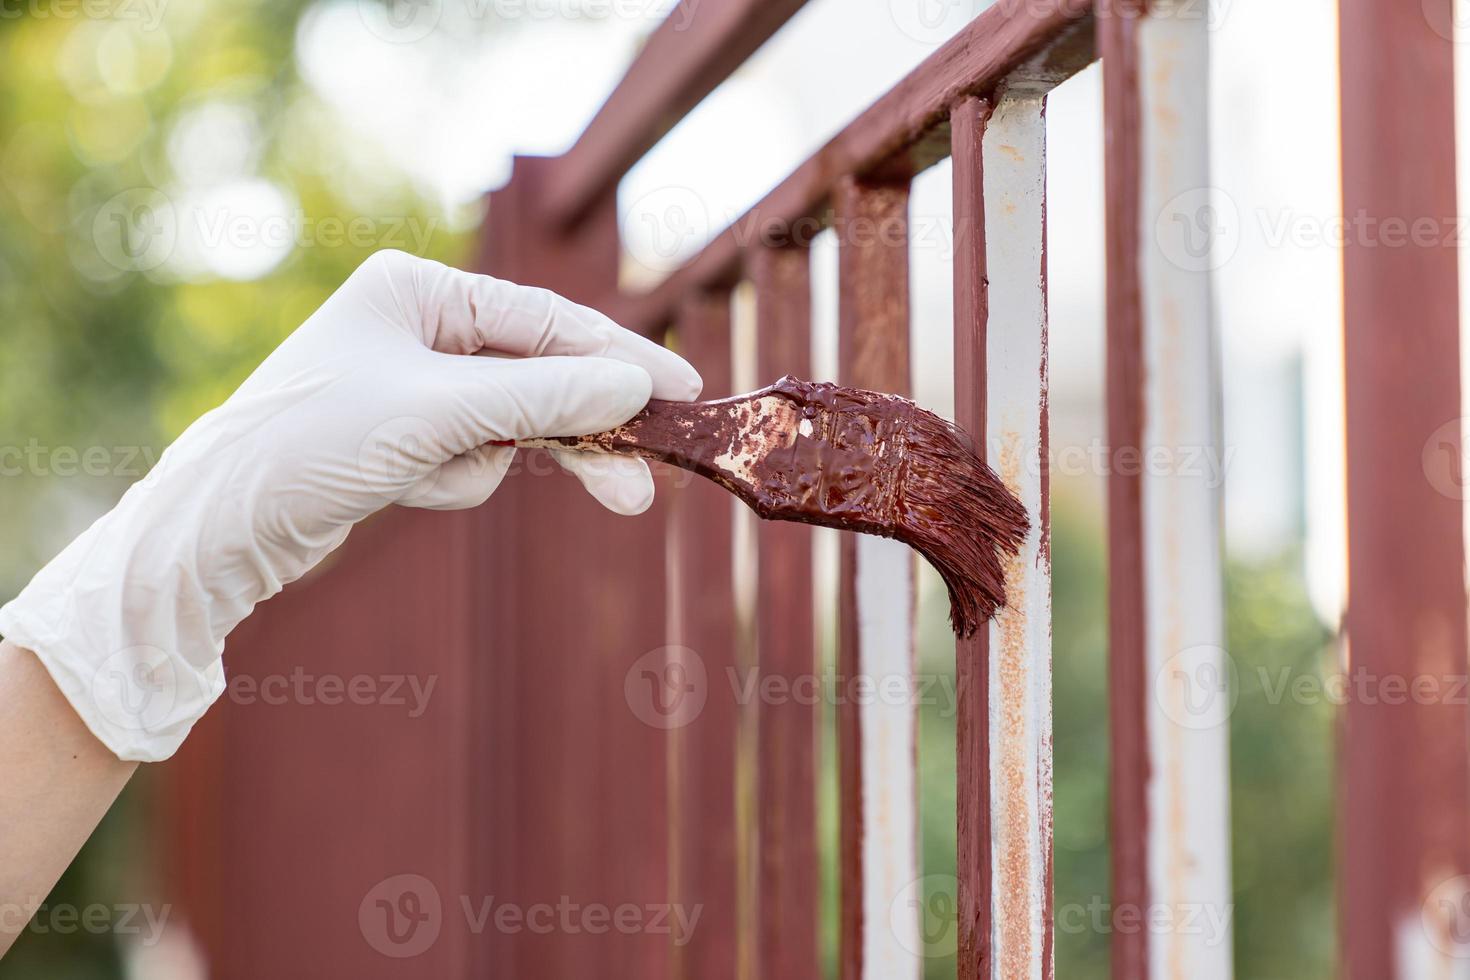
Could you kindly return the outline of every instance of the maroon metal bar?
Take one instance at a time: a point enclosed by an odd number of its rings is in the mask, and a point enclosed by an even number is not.
[[[839,246],[839,382],[904,395],[910,391],[908,182],[869,183],[848,176],[838,183],[833,199]],[[840,797],[839,850],[841,888],[839,976],[844,980],[864,979],[865,928],[884,928],[882,923],[865,923],[864,794],[861,714],[855,699],[841,698],[837,706]],[[843,688],[862,674],[857,597],[857,543],[854,535],[843,534],[840,542],[838,646],[838,679]]]
[[[956,672],[958,703],[956,768],[957,790],[958,975],[961,980],[991,980],[991,820],[990,807],[988,630],[979,630],[972,638],[956,641]],[[976,97],[964,100],[951,112],[954,242],[954,362],[955,422],[972,435],[977,450],[983,455],[986,447],[986,355],[987,293],[982,142],[991,107],[987,100]]]
[[[543,453],[520,453],[517,466],[488,506],[475,513],[488,522],[481,552],[509,554],[479,581],[486,610],[481,654],[493,667],[486,696],[515,701],[502,716],[480,716],[507,757],[496,774],[509,780],[486,789],[502,802],[490,812],[508,822],[483,828],[489,846],[486,893],[525,906],[568,899],[583,904],[662,903],[668,895],[668,847],[664,830],[667,794],[665,755],[668,732],[646,724],[626,697],[626,677],[647,654],[667,645],[663,497],[646,515],[626,519],[607,513]],[[491,201],[498,217],[490,223],[489,271],[523,283],[544,286],[582,302],[612,286],[617,274],[617,223],[612,201],[603,202],[571,235],[547,236],[541,203],[552,160],[519,158],[511,184]],[[661,977],[670,969],[667,937],[651,934],[486,931],[482,935],[506,973],[517,976],[618,975]]]
[[[671,858],[674,901],[688,909],[701,908],[698,927],[685,945],[672,947],[675,980],[732,980],[736,975],[739,921],[737,856],[736,761],[740,712],[727,678],[738,665],[732,557],[733,517],[730,496],[717,486],[679,473],[669,480],[671,536],[669,580],[671,612],[670,643],[690,650],[705,673],[705,702],[697,715],[671,731]],[[731,296],[723,292],[687,298],[676,324],[676,339],[682,354],[700,370],[705,382],[704,397],[716,398],[731,394]]]
[[[1462,685],[1467,668],[1466,596],[1464,574],[1464,484],[1433,479],[1434,466],[1458,478],[1463,452],[1457,249],[1447,223],[1457,212],[1453,44],[1447,35],[1452,19],[1449,0],[1422,5],[1346,0],[1340,5],[1344,214],[1370,219],[1357,227],[1437,229],[1426,238],[1410,237],[1399,248],[1350,232],[1344,249],[1349,591],[1346,625],[1350,679],[1341,760],[1343,794],[1341,932],[1345,977],[1408,980],[1410,963],[1446,976],[1463,967],[1467,884],[1459,877],[1470,873],[1470,768],[1466,755],[1470,716],[1462,698],[1394,697],[1388,684]]]
[[[1149,908],[1147,849],[1149,816],[1147,806],[1148,761],[1142,496],[1138,467],[1112,466],[1108,478],[1109,663],[1112,901],[1114,909]],[[1140,268],[1141,130],[1137,26],[1142,5],[1120,0],[1113,12],[1098,19],[1098,42],[1104,65],[1107,298],[1107,431],[1112,458],[1142,451],[1143,414],[1142,318]],[[1116,978],[1148,978],[1148,932],[1141,929],[1114,929],[1111,933],[1112,976]]]
[[[558,229],[576,223],[598,200],[611,196],[619,179],[693,108],[727,78],[805,4],[807,0],[724,0],[720,2],[685,1],[677,4],[644,45],[631,67],[570,151],[559,159],[544,190],[545,212]]]
[[[817,976],[820,969],[820,909],[816,811],[818,707],[805,698],[789,697],[759,705],[757,784],[759,818],[759,941],[757,946],[762,978]],[[764,522],[758,528],[756,631],[760,678],[781,678],[792,691],[810,690],[819,675],[814,631],[811,528],[784,522]],[[756,250],[751,256],[750,271],[756,294],[758,376],[762,384],[787,374],[810,376],[811,286],[808,249],[799,247]]]
[[[740,273],[743,250],[765,239],[782,240],[823,208],[840,177],[895,173],[915,173],[948,155],[950,145],[943,132],[951,107],[973,94],[985,94],[1022,62],[1044,50],[1075,25],[1080,28],[1092,8],[1091,0],[1032,0],[1026,3],[997,3],[987,9],[849,125],[692,260],[649,293],[638,296],[608,295],[603,305],[626,326],[653,336],[669,323],[682,296],[694,289],[732,284]]]

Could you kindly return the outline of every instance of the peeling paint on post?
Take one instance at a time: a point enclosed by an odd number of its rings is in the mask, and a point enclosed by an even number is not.
[[[1104,17],[1101,25],[1107,89],[1109,288],[1110,563],[1112,619],[1110,657],[1113,715],[1114,877],[1114,975],[1159,980],[1224,980],[1232,975],[1231,935],[1175,928],[1124,931],[1118,918],[1162,910],[1174,924],[1201,910],[1227,923],[1230,904],[1228,721],[1231,692],[1223,622],[1220,487],[1210,476],[1154,461],[1183,459],[1185,450],[1220,457],[1218,364],[1212,322],[1211,273],[1218,260],[1216,239],[1193,240],[1212,205],[1208,161],[1208,35],[1203,19],[1183,15],[1167,0]]]
[[[1033,516],[1030,534],[1006,568],[1007,605],[990,625],[988,678],[992,976],[998,980],[1050,980],[1054,972],[1052,905],[1052,793],[1051,572],[1046,461],[1048,380],[1045,263],[1046,152],[1044,91],[1018,86],[1000,97],[986,127],[982,147],[985,233],[989,271],[986,434],[988,460]]]
[[[897,541],[844,533],[841,548],[838,674],[848,695],[839,700],[840,801],[840,853],[842,888],[840,975],[844,980],[918,980],[922,965],[918,914],[892,911],[919,877],[917,791],[917,716],[914,699],[853,699],[850,686],[860,678],[876,689],[898,676],[911,686],[914,661],[914,553]],[[904,395],[910,389],[908,183],[868,183],[847,177],[834,194],[839,233],[839,381],[847,384]]]
[[[988,706],[988,628],[956,643],[957,740],[956,753],[957,846],[956,859],[958,925],[957,975],[960,980],[980,980],[989,976],[992,889]],[[978,449],[985,450],[987,292],[982,151],[983,134],[992,108],[985,99],[969,98],[951,112],[951,137],[953,168],[954,260],[954,374],[956,423],[971,434]]]

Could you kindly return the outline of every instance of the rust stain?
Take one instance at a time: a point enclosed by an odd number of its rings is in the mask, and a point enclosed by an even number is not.
[[[1177,913],[1188,899],[1188,879],[1195,862],[1188,845],[1189,814],[1185,793],[1185,748],[1182,741],[1190,735],[1174,726],[1163,729],[1174,737],[1167,738],[1163,766],[1167,776],[1166,822],[1168,827],[1167,894],[1158,897]],[[1163,364],[1184,364],[1184,327],[1182,313],[1174,296],[1165,295],[1162,303],[1160,357]],[[1183,557],[1177,530],[1185,524],[1185,515],[1179,512],[1179,495],[1169,493],[1165,498],[1170,510],[1164,517],[1165,534],[1161,542],[1164,569],[1181,569]],[[1175,655],[1189,645],[1184,632],[1186,611],[1179,607],[1177,592],[1166,591],[1165,626],[1160,640],[1166,653]],[[1167,945],[1167,975],[1174,980],[1188,980],[1186,950],[1178,935],[1172,931],[1156,938]],[[1169,448],[1180,446],[1185,435],[1180,426],[1181,412],[1167,410],[1159,413],[1162,446]],[[1169,683],[1166,687],[1172,708],[1169,717],[1182,717],[1183,688]],[[1167,406],[1177,406],[1189,393],[1173,389],[1166,391],[1162,402]],[[1160,478],[1171,481],[1182,479],[1178,474],[1166,473]],[[1176,385],[1173,375],[1164,374],[1165,384]]]
[[[1034,819],[1026,798],[1031,777],[1025,751],[1028,734],[1026,700],[1029,672],[1027,649],[1027,563],[1021,554],[1008,556],[1004,566],[1006,591],[1011,600],[995,619],[999,640],[997,654],[1000,736],[991,740],[997,754],[991,768],[998,790],[991,812],[998,815],[1002,830],[997,837],[995,900],[999,906],[994,920],[1000,976],[1015,978],[1029,976],[1033,959],[1031,863],[1029,841]],[[1014,491],[1020,484],[1023,440],[1015,433],[1004,434],[999,452],[1000,475]]]

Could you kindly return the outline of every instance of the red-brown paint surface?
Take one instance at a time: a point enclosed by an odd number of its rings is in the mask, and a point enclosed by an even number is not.
[[[731,501],[724,491],[701,480],[674,479],[659,488],[670,493],[671,550],[670,581],[670,643],[693,650],[705,670],[707,698],[697,717],[671,732],[671,899],[689,909],[702,908],[698,925],[686,946],[672,948],[675,980],[735,980],[739,923],[738,900],[736,773],[739,709],[726,678],[738,666],[732,560],[733,532]],[[730,295],[717,293],[689,297],[676,323],[675,339],[683,355],[702,373],[706,396],[721,397],[731,391]]]
[[[846,384],[905,394],[910,389],[908,182],[865,183],[848,177],[839,183],[833,198],[838,227],[883,229],[883,234],[839,237],[839,380]],[[839,796],[839,854],[841,891],[839,973],[841,980],[863,980],[863,929],[885,925],[864,923],[862,730],[858,706],[845,698],[838,706]],[[856,597],[856,545],[851,534],[842,536],[839,561],[838,679],[844,684],[861,674]]]
[[[1457,248],[1446,239],[1392,249],[1349,235],[1344,252],[1349,588],[1346,629],[1352,674],[1380,678],[1463,678],[1467,669],[1463,487],[1434,485],[1425,458],[1448,453],[1452,468],[1462,461],[1459,297]],[[1342,741],[1341,930],[1343,971],[1353,980],[1405,980],[1403,947],[1426,949],[1464,938],[1464,905],[1448,913],[1425,901],[1438,885],[1470,872],[1470,766],[1467,762],[1468,710],[1461,699],[1397,699],[1350,683]],[[1445,35],[1454,21],[1449,0],[1413,5],[1346,0],[1340,5],[1344,214],[1380,221],[1428,222],[1437,229],[1457,211],[1454,86],[1455,47]]]
[[[988,630],[979,630],[972,637],[956,641],[957,721],[957,797],[958,977],[962,980],[990,980],[992,895],[989,742]],[[986,411],[986,346],[987,296],[983,177],[981,147],[990,105],[985,99],[973,98],[961,102],[951,114],[954,235],[954,362],[955,422],[971,434],[979,451],[985,451]]]
[[[757,947],[760,977],[817,976],[820,970],[820,908],[816,810],[818,707],[796,697],[759,704],[757,767],[759,941]],[[757,658],[762,678],[781,678],[794,685],[818,676],[813,605],[811,529],[795,524],[762,522],[757,531],[757,575],[756,628]],[[763,377],[810,371],[811,290],[809,252],[802,247],[755,251],[749,261],[757,308],[757,374]]]
[[[1142,910],[1149,907],[1147,849],[1150,816],[1147,807],[1148,759],[1143,543],[1141,480],[1136,467],[1111,466],[1108,479],[1109,669],[1112,908]],[[1098,17],[1098,42],[1104,65],[1107,315],[1106,395],[1109,453],[1141,453],[1143,421],[1142,307],[1141,302],[1141,115],[1136,34],[1139,4],[1116,3],[1111,14]],[[1148,931],[1117,928],[1110,930],[1113,977],[1148,980]]]

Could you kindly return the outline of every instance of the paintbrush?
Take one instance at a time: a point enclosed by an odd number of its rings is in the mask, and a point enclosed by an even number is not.
[[[765,389],[720,400],[688,403],[655,400],[628,422],[609,431],[585,436],[516,441],[518,447],[568,449],[632,455],[662,461],[713,480],[743,500],[763,519],[793,521],[895,538],[922,553],[940,573],[949,589],[953,630],[965,638],[1005,603],[1003,557],[1015,555],[1030,525],[1024,507],[977,455],[968,436],[954,425],[903,397],[786,377]]]

